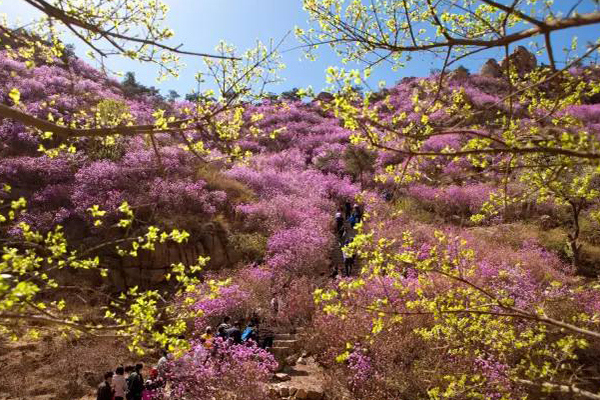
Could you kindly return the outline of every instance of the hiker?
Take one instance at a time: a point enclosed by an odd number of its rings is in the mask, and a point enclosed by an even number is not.
[[[231,328],[226,331],[228,338],[233,341],[234,344],[241,344],[242,340],[242,321],[238,320],[237,320]]]
[[[275,294],[272,298],[270,302],[271,308],[273,315],[274,318],[276,318],[278,314],[279,310],[279,299],[277,294]]]
[[[217,327],[217,333],[222,326],[224,329],[225,330],[229,329],[232,327],[230,323],[231,319],[231,317],[229,316],[225,316],[222,323]]]
[[[337,236],[341,239],[344,232],[344,219],[341,212],[337,212],[335,215],[336,230]]]
[[[344,206],[345,217],[347,220],[350,216],[352,211],[352,206],[350,202],[349,201],[345,201]]]
[[[357,216],[359,220],[360,221],[361,221],[363,216],[363,212],[362,208],[359,204],[355,204],[354,206],[354,210],[353,211]]]
[[[169,353],[165,350],[162,350],[161,355],[162,353],[162,355],[158,362],[156,367],[160,376],[164,377],[166,374],[168,367],[169,361],[171,361],[173,357],[171,353]]]
[[[115,375],[113,376],[112,383],[114,391],[114,400],[125,400],[125,396],[127,391],[127,383],[125,379],[124,374],[125,371],[122,365],[116,368]]]
[[[201,341],[203,345],[206,349],[211,349],[213,344],[214,337],[212,329],[212,327],[208,326],[205,329],[205,333],[201,335]]]
[[[141,400],[144,387],[144,381],[142,373],[143,365],[142,363],[136,364],[134,372],[131,373],[127,379],[127,389],[126,400]]]
[[[348,221],[353,229],[356,224],[357,224],[361,222],[362,218],[362,210],[361,210],[359,205],[355,205]]]
[[[218,331],[216,337],[222,339],[222,341],[226,341],[228,338],[228,337],[224,324],[222,324],[218,327]]]
[[[345,245],[343,249],[342,248],[344,263],[344,276],[349,277],[351,274],[352,269],[354,262],[354,255],[350,255],[350,252],[346,249]],[[347,242],[346,245],[348,244]]]
[[[337,276],[339,272],[338,262],[335,261],[337,260],[332,259],[331,262],[332,266],[332,270],[330,276],[331,279],[335,279]],[[336,250],[337,252],[337,249]]]
[[[344,243],[348,243],[352,242],[357,233],[355,229],[354,230],[354,225],[357,223],[355,222],[353,226],[353,221],[356,221],[356,217],[355,216],[351,216],[349,220],[345,225],[339,243],[340,243],[340,247],[342,247],[346,244]]]
[[[113,391],[111,383],[112,382],[113,372],[109,371],[104,374],[104,381],[98,386],[97,393],[97,400],[113,400]]]
[[[261,322],[261,318],[260,315],[262,315],[262,311],[260,308],[255,311],[252,314],[250,318],[250,324],[251,322],[257,331]]]
[[[259,345],[262,349],[266,349],[272,347],[273,347],[274,335],[275,337],[273,330],[269,327],[263,327],[267,324],[263,324],[262,328],[258,330],[257,335],[257,340],[259,344]]]
[[[126,376],[126,380],[135,370],[135,366],[131,365],[129,365],[124,368],[124,369]]]
[[[242,342],[249,342],[247,341],[252,340],[257,343],[258,339],[257,325],[252,319],[242,334],[241,338]]]

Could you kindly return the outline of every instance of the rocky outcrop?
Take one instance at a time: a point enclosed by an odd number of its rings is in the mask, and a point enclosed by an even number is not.
[[[560,225],[560,221],[559,221],[555,218],[554,218],[549,215],[542,215],[539,219],[539,223],[541,228],[544,230],[548,230],[553,229]]]
[[[330,102],[334,100],[334,95],[328,92],[322,91],[324,92],[320,92],[316,97],[317,102],[318,101],[325,102]]]
[[[199,256],[210,257],[210,261],[205,268],[215,270],[225,268],[235,263],[239,257],[232,250],[228,243],[227,233],[222,226],[216,223],[209,223],[204,225],[200,233],[191,237],[187,243],[179,244],[169,242],[156,244],[154,251],[140,250],[137,257],[127,257],[117,260],[117,265],[111,268],[110,278],[115,288],[121,290],[131,286],[139,285],[143,287],[157,284],[163,281],[166,274],[170,269],[171,265],[181,263],[188,265],[196,264]]]
[[[501,68],[503,71],[507,69],[507,64],[510,63],[511,68],[514,68],[521,77],[528,73],[534,70],[537,66],[537,59],[535,55],[522,46],[518,46],[509,57],[502,60],[501,64]]]
[[[490,58],[482,67],[479,74],[486,77],[499,78],[503,75],[501,67],[498,63],[494,58]]]
[[[462,66],[459,66],[458,68],[453,71],[448,75],[449,79],[464,80],[468,78],[470,74],[468,69]]]

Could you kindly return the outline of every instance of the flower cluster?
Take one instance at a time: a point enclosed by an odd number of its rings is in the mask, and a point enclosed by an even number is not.
[[[277,364],[272,355],[268,352],[251,343],[242,345],[237,345],[216,339],[210,348],[200,341],[193,342],[190,350],[169,365],[169,379],[171,383],[171,395],[177,398],[191,398],[201,400],[210,400],[216,398],[227,398],[234,391],[237,399],[250,400],[267,396],[267,383]]]

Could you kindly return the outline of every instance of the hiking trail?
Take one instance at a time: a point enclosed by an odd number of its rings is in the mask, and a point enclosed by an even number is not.
[[[273,382],[269,384],[271,393],[283,399],[305,400],[321,400],[325,398],[324,387],[324,372],[313,357],[308,355],[301,347],[302,339],[305,332],[304,328],[297,328],[295,333],[277,333],[274,338],[273,347],[269,349],[279,364],[279,371],[274,375]]]

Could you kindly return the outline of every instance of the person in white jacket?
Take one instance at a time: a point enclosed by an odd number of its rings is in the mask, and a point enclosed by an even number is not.
[[[114,400],[125,400],[127,388],[127,384],[124,375],[124,368],[121,366],[116,369],[116,373],[113,377],[112,381],[114,392]]]

